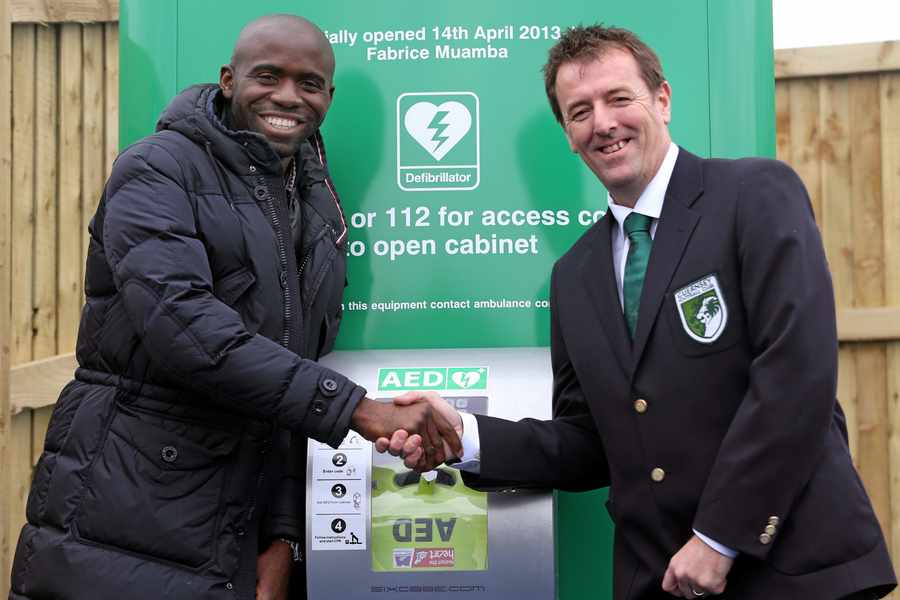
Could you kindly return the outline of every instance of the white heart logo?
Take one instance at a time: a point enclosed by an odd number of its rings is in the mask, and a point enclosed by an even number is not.
[[[462,388],[467,388],[471,387],[479,381],[481,377],[480,373],[474,371],[466,372],[459,371],[452,374],[451,378],[454,383]]]
[[[409,134],[433,157],[439,161],[464,137],[471,127],[472,117],[465,105],[454,101],[443,102],[438,106],[428,102],[420,102],[413,105],[408,109],[404,118],[404,125]]]

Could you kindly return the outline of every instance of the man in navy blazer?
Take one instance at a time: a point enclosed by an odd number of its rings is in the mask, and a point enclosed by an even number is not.
[[[578,491],[610,486],[608,508],[615,525],[614,598],[628,600],[716,595],[743,600],[820,600],[880,598],[895,587],[895,578],[880,527],[849,455],[844,417],[836,398],[837,346],[833,293],[824,251],[804,186],[790,167],[769,159],[705,160],[678,147],[670,140],[671,92],[656,54],[630,31],[594,26],[571,28],[551,50],[544,70],[547,98],[571,145],[609,191],[609,211],[555,264],[551,282],[551,350],[554,379],[554,419],[512,422],[481,415],[458,416],[434,394],[408,394],[398,402],[432,401],[454,420],[463,439],[462,467],[467,484],[477,488],[544,487]],[[420,470],[433,467],[417,437],[400,432],[378,443]]]

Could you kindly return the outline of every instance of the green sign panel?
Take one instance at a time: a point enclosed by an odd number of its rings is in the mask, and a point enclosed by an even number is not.
[[[316,22],[327,34],[336,52],[336,96],[323,129],[331,168],[351,229],[347,246],[349,277],[339,349],[545,346],[549,341],[548,285],[553,262],[605,212],[605,190],[572,152],[547,106],[540,69],[548,49],[569,25],[599,22],[633,29],[658,52],[673,90],[673,138],[690,151],[703,156],[773,155],[774,151],[774,91],[771,43],[771,6],[769,0],[643,0],[630,3],[592,0],[459,2],[332,0],[328,2],[208,0],[121,0],[121,139],[125,145],[150,132],[165,103],[184,86],[215,80],[243,24],[273,11],[301,14]],[[559,593],[562,598],[596,597],[610,587],[610,556],[611,526],[599,510],[604,494],[559,495]],[[688,329],[699,331],[700,308],[687,307]],[[383,389],[404,390],[411,372],[395,372],[401,383]],[[454,390],[449,369],[442,385]]]

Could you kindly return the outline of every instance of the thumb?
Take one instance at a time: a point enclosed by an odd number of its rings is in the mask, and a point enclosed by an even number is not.
[[[668,566],[663,579],[662,584],[662,588],[664,591],[672,593],[672,591],[677,589],[677,581],[673,570],[671,566]]]

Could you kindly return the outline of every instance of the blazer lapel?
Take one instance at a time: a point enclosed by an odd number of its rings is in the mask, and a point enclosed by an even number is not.
[[[580,266],[581,276],[593,299],[592,305],[595,309],[604,331],[615,356],[626,377],[630,377],[631,367],[631,345],[619,299],[613,264],[611,233],[615,221],[608,211],[594,229],[594,234],[591,239],[590,252],[586,253]]]
[[[666,193],[650,256],[641,296],[631,364],[635,369],[639,362],[663,302],[664,296],[691,236],[701,217],[689,208],[702,193],[702,159],[681,148]]]

